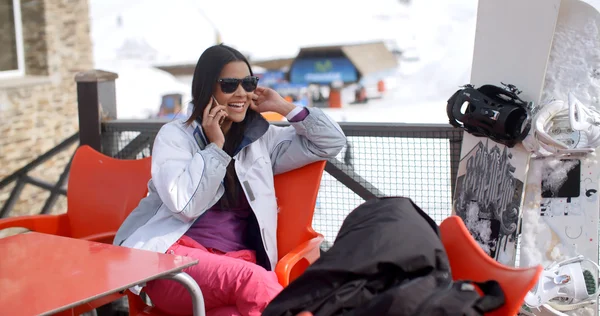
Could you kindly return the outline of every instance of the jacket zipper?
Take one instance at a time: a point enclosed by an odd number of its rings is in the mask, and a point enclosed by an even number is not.
[[[245,180],[241,182],[242,184],[242,190],[244,193],[250,205],[250,207],[255,216],[256,216],[256,212],[255,214],[251,204],[255,199],[254,195],[248,181],[246,180]],[[257,216],[257,223],[259,227],[262,242],[266,252],[268,252],[269,251],[266,240],[265,235],[265,228],[261,227],[261,223],[259,221]],[[234,158],[234,168],[236,168],[236,174],[237,172],[237,159]],[[238,180],[240,180],[239,177],[239,173],[238,176]],[[267,256],[268,258],[268,253]]]
[[[264,245],[266,251],[268,251],[268,248],[265,237],[265,228],[261,228],[261,236],[263,241],[263,245]]]

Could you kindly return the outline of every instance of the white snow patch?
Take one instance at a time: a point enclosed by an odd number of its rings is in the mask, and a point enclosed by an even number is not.
[[[215,29],[219,30],[222,40],[248,54],[253,60],[295,56],[300,48],[306,46],[364,42],[381,40],[392,43],[405,53],[397,70],[392,70],[385,80],[388,90],[383,99],[369,102],[368,106],[348,106],[333,113],[337,120],[368,122],[447,123],[445,108],[447,98],[461,85],[469,82],[474,41],[477,0],[419,0],[403,6],[396,0],[379,0],[370,2],[326,1],[314,0],[286,3],[274,0],[219,2],[198,2],[194,0],[173,0],[167,4],[161,0],[130,0],[125,4],[118,0],[91,0],[90,10],[96,67],[101,69],[124,58],[143,60],[148,68],[157,64],[195,63],[203,50],[215,43]],[[125,106],[121,99],[134,100],[140,93],[133,88],[128,96],[118,96],[118,113],[144,112],[148,109],[157,109],[156,102],[145,104],[141,100],[134,106],[129,100]],[[153,77],[138,76],[138,85],[152,85],[154,93],[163,93],[161,86],[153,83]],[[289,23],[289,7],[294,8],[294,16],[299,18],[300,23]],[[345,13],[332,16],[329,12],[341,10]],[[328,21],[328,24],[302,22],[310,21]],[[261,7],[271,10],[256,10]],[[250,28],[250,33],[243,31]],[[120,68],[113,70],[120,73]]]
[[[477,240],[482,249],[488,254],[491,254],[492,248],[490,245],[491,229],[490,222],[479,218],[479,209],[476,201],[468,204],[466,218],[466,226],[470,229],[472,234],[476,234],[478,236]]]
[[[572,91],[579,100],[586,105],[599,107],[600,101],[600,29],[599,20],[595,19],[589,14],[581,14],[570,20],[558,20],[553,41],[552,51],[550,55],[542,98],[546,99],[557,98],[566,101],[568,93]],[[580,32],[572,27],[571,23],[582,23],[584,32]]]

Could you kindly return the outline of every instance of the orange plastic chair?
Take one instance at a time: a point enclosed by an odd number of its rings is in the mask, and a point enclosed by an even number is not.
[[[308,266],[316,261],[320,255],[320,245],[324,239],[323,235],[314,231],[312,227],[312,221],[318,193],[326,161],[319,161],[297,169],[274,176],[275,189],[279,210],[277,235],[279,259],[275,269],[280,284],[285,287],[303,273]],[[129,302],[129,315],[134,316],[146,315],[159,316],[168,315],[156,308],[148,306],[139,296],[127,291]]]
[[[128,215],[148,192],[147,184],[151,177],[151,159],[147,158],[135,160],[122,160],[109,157],[95,150],[89,146],[83,145],[77,149],[70,168],[67,193],[67,212],[59,215],[44,215],[22,216],[0,219],[0,229],[19,227],[38,232],[106,243],[112,243],[117,230]],[[75,308],[75,315],[91,310],[123,296],[115,294]]]
[[[275,269],[280,284],[285,287],[303,273],[308,266],[316,261],[320,256],[320,245],[324,239],[323,235],[313,231],[312,222],[320,184],[326,161],[320,161],[294,170],[275,176],[275,190],[279,207],[277,236],[279,260]]]
[[[516,315],[523,303],[527,292],[535,285],[543,269],[541,265],[527,268],[514,268],[502,265],[485,253],[470,234],[462,219],[457,216],[451,216],[443,221],[440,226],[441,238],[449,259],[453,280],[469,280],[477,282],[482,282],[495,279],[500,284],[505,296],[505,304],[500,308],[485,315],[497,316]]]
[[[32,231],[100,242],[111,243],[120,225],[148,192],[147,184],[151,177],[151,162],[150,158],[134,160],[122,160],[109,157],[98,152],[87,145],[83,145],[77,149],[70,168],[67,195],[67,212],[59,215],[40,215],[11,217],[0,220],[0,229],[15,227],[21,227]]]

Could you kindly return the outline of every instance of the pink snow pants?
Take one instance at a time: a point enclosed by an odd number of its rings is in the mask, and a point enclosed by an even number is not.
[[[283,288],[278,282],[276,274],[256,264],[255,252],[248,250],[224,253],[211,249],[207,249],[189,237],[184,235],[166,252],[198,259],[199,263],[184,270],[197,282],[202,291],[208,316],[259,316],[269,303]],[[149,282],[144,289],[156,307],[171,315],[192,315],[192,303],[191,296],[185,288],[175,281],[162,279]]]

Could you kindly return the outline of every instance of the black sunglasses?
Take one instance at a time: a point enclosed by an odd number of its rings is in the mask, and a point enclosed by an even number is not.
[[[218,80],[222,92],[227,94],[235,92],[240,84],[240,82],[243,88],[246,92],[252,92],[256,89],[258,84],[259,78],[255,76],[250,76],[242,79],[230,78],[223,78]]]

